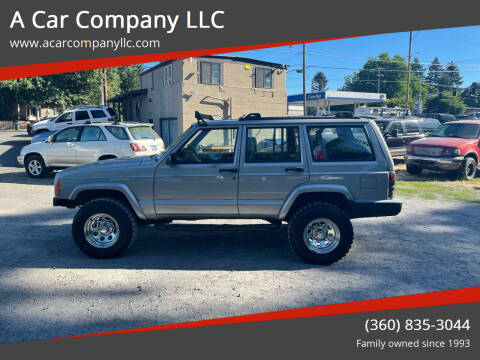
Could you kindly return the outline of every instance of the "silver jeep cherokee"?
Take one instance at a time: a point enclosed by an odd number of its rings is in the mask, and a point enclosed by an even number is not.
[[[263,219],[278,227],[283,221],[288,223],[288,237],[293,250],[306,261],[317,264],[331,264],[342,258],[350,249],[353,239],[352,218],[399,215],[402,203],[394,197],[395,176],[393,162],[381,133],[373,121],[368,119],[312,118],[285,117],[263,118],[258,114],[251,114],[237,120],[205,120],[206,116],[196,113],[198,123],[193,125],[161,154],[136,158],[115,159],[73,167],[56,175],[54,206],[81,207],[74,218],[72,228],[73,238],[82,251],[93,257],[106,258],[118,256],[132,245],[137,235],[137,226],[151,224],[167,227],[172,220],[219,219]]]

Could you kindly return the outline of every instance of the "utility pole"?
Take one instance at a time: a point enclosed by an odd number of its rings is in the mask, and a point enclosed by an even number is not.
[[[103,91],[104,97],[103,95],[104,104],[102,105],[107,105],[108,93],[107,75],[107,71],[106,68],[103,68]]]
[[[405,106],[407,113],[409,108],[410,88],[411,68],[411,56],[412,36],[412,31],[410,31],[409,36],[409,43],[408,62],[408,70],[407,79],[406,98]]]
[[[308,115],[307,114],[306,99],[306,45],[304,42],[303,47],[303,71],[302,69],[303,77],[303,102],[304,116]]]

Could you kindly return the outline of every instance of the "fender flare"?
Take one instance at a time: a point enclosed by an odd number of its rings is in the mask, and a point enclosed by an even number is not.
[[[338,193],[344,196],[348,201],[352,201],[354,198],[350,191],[346,187],[341,185],[329,184],[305,184],[295,187],[289,194],[285,200],[278,214],[278,218],[282,220],[286,218],[287,215],[295,201],[301,194],[314,192],[321,193]]]
[[[69,200],[76,200],[78,194],[84,191],[93,190],[109,190],[118,191],[123,194],[129,203],[138,218],[143,220],[147,219],[144,212],[134,194],[128,186],[122,183],[98,182],[94,182],[96,183],[91,183],[78,185],[73,189],[69,196]]]

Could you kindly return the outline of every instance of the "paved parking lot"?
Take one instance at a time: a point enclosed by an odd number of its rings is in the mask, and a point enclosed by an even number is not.
[[[392,218],[360,219],[354,221],[355,239],[353,247],[344,260],[329,267],[312,266],[303,262],[289,249],[285,227],[272,231],[200,231],[193,233],[174,231],[156,231],[154,227],[142,228],[135,244],[122,258],[99,260],[86,257],[73,243],[70,226],[75,210],[51,207],[53,177],[39,180],[28,179],[23,169],[17,166],[15,158],[20,149],[30,139],[19,132],[0,132],[0,342],[23,341],[203,319],[424,292],[480,285],[480,252],[478,232],[480,205],[466,202],[447,202],[410,198],[405,200],[403,214]]]

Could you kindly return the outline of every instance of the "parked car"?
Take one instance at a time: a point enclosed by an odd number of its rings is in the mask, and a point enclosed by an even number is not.
[[[352,245],[353,233],[351,218],[397,215],[401,210],[402,203],[394,197],[395,174],[393,162],[382,135],[373,121],[366,119],[314,118],[262,118],[258,115],[235,120],[206,121],[203,116],[160,155],[135,159],[119,159],[74,167],[57,174],[54,181],[55,194],[53,206],[80,207],[73,221],[72,228],[74,240],[81,250],[92,257],[105,258],[118,256],[131,246],[136,237],[138,225],[153,224],[161,227],[176,226],[168,223],[177,219],[264,219],[274,224],[288,223],[288,237],[293,250],[306,261],[317,264],[330,264],[344,257]],[[270,150],[260,149],[258,144],[275,139]]]
[[[43,118],[37,121],[30,121],[28,122],[26,127],[27,133],[28,135],[32,136],[34,135],[33,130],[33,125],[41,121],[46,122],[52,119],[52,117],[47,117],[49,118]]]
[[[446,123],[440,126],[426,138],[415,141],[411,143],[405,156],[407,171],[411,174],[420,174],[423,169],[429,169],[452,172],[459,179],[466,180],[470,180],[474,178],[478,168],[480,153],[480,120],[463,120],[459,121]]]
[[[442,123],[453,121],[457,120],[455,116],[451,114],[437,113],[428,113],[426,114],[422,114],[421,117],[426,118],[430,118],[439,120]]]
[[[83,124],[87,122],[113,122],[119,119],[112,108],[105,106],[80,106],[73,109],[67,110],[58,116],[50,119],[43,120],[33,124],[31,131],[31,135],[35,135],[41,132],[48,132],[57,131],[71,125],[76,125]]]
[[[27,174],[31,177],[37,178],[46,176],[50,170],[61,169],[72,166],[102,160],[132,156],[141,156],[161,153],[164,149],[164,144],[162,140],[152,128],[150,124],[134,123],[123,124],[113,123],[97,123],[74,126],[70,126],[51,135],[44,141],[36,142],[23,147],[17,159],[20,164],[25,167]]]
[[[375,121],[383,134],[392,157],[397,157],[402,156],[406,153],[407,147],[412,141],[425,137],[437,128],[441,123],[435,119],[411,118],[406,118],[386,118],[376,119]]]

